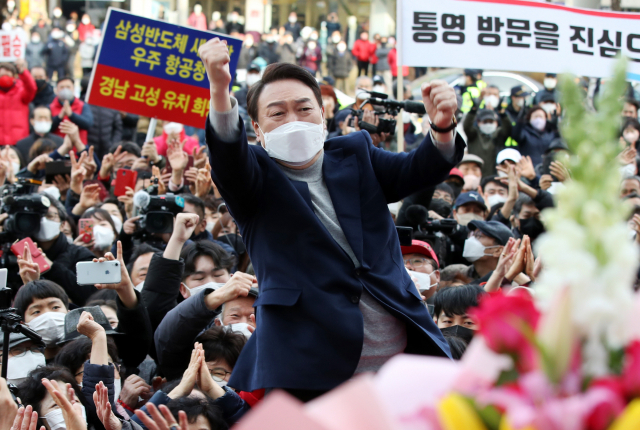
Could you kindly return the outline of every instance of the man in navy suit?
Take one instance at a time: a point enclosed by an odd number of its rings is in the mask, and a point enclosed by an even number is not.
[[[199,52],[210,79],[211,103],[206,129],[213,179],[239,227],[257,276],[260,292],[255,304],[257,327],[236,364],[229,385],[242,391],[282,388],[303,400],[312,399],[359,373],[378,370],[390,357],[401,352],[450,357],[448,345],[431,318],[405,268],[398,238],[387,204],[443,181],[462,157],[465,143],[455,132],[456,93],[443,80],[422,86],[423,101],[433,123],[431,132],[414,152],[395,154],[374,147],[366,130],[324,142],[324,110],[319,86],[311,74],[295,64],[271,64],[248,93],[247,104],[259,145],[248,145],[236,100],[229,96],[229,54],[225,43],[214,38],[202,46]]]

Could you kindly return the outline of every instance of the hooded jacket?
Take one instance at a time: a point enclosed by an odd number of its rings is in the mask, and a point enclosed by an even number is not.
[[[6,90],[0,90],[0,145],[15,145],[17,141],[29,135],[29,104],[34,98],[36,91],[36,85],[28,70],[24,70],[14,82],[13,86]]]

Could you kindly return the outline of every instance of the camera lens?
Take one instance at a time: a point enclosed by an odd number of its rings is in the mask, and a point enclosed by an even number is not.
[[[171,233],[173,230],[173,214],[166,212],[148,212],[146,218],[146,230],[150,233]]]
[[[40,227],[40,220],[41,216],[36,213],[17,213],[15,216],[15,224],[16,233],[25,234],[39,231]]]

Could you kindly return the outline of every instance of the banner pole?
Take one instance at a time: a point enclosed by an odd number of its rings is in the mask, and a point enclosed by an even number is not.
[[[156,126],[157,124],[157,118],[150,118],[149,125],[146,137],[145,142],[152,142],[154,138]]]
[[[403,81],[402,41],[402,0],[396,0],[397,4],[396,23],[396,33],[397,69],[397,92],[396,96],[397,100],[401,102],[404,101],[404,85]],[[401,123],[397,126],[396,137],[397,135],[397,152],[400,153],[404,152],[404,133],[403,110],[399,110],[397,122]]]

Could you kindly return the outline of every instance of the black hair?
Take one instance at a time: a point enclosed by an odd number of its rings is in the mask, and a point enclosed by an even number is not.
[[[74,79],[70,76],[67,75],[60,78],[59,77],[56,83],[56,87],[60,82],[66,81],[64,80],[68,80],[71,81],[75,86],[75,82]]]
[[[478,306],[478,297],[486,293],[483,288],[475,284],[467,284],[465,285],[448,287],[441,289],[435,294],[434,307],[434,315],[437,320],[442,312],[449,317],[456,315],[463,315],[467,314],[469,308]]]
[[[4,147],[12,148],[13,152],[18,158],[20,162],[20,166],[21,168],[26,167],[27,164],[23,155],[21,151],[17,150],[14,146],[15,145],[8,145]]]
[[[39,105],[37,106],[36,106],[31,110],[29,118],[32,119],[35,117],[35,110],[40,109],[47,109],[51,115],[51,110],[48,106],[44,105]]]
[[[258,122],[258,103],[260,95],[266,85],[275,82],[283,80],[296,80],[308,86],[312,91],[319,106],[323,106],[320,87],[314,76],[304,68],[294,64],[286,63],[276,63],[267,66],[260,81],[251,86],[247,94],[247,110],[249,115],[254,121]]]
[[[135,142],[127,141],[122,141],[111,145],[108,152],[113,154],[117,150],[118,146],[122,146],[122,152],[126,152],[135,156],[140,157],[141,155],[141,148]]]
[[[185,261],[185,267],[182,279],[185,279],[196,271],[196,259],[201,256],[207,256],[212,259],[216,268],[221,269],[226,269],[230,272],[235,263],[235,257],[226,252],[221,246],[210,241],[196,241],[183,248],[180,257]]]
[[[535,111],[541,110],[545,115],[545,119],[546,117],[546,112],[539,104],[530,108],[530,110],[526,113],[525,120],[527,124],[530,122],[532,115]]]
[[[201,342],[205,353],[205,361],[213,361],[223,359],[233,368],[246,342],[246,337],[241,333],[230,331],[223,327],[214,326],[202,333],[196,338],[196,342]]]
[[[174,417],[177,422],[179,419],[178,414],[180,410],[186,412],[188,423],[194,423],[199,416],[203,416],[209,423],[211,430],[227,430],[228,426],[223,417],[222,410],[214,404],[214,400],[207,397],[203,398],[185,396],[172,400],[166,405]]]
[[[84,212],[81,217],[82,219],[94,217],[100,221],[104,221],[108,222],[112,229],[114,233],[116,240],[119,233],[116,228],[113,219],[109,213],[104,209],[97,207],[91,207]],[[109,246],[109,251],[111,248]]]
[[[61,222],[67,221],[69,218],[65,208],[63,204],[57,199],[48,198],[50,199],[51,205],[55,206],[55,207],[58,211],[59,219],[60,217]],[[45,194],[41,193],[39,193],[43,195]]]
[[[444,339],[446,340],[449,345],[451,355],[454,360],[460,360],[466,349],[468,344],[465,340],[457,336],[444,335]]]
[[[468,283],[472,280],[466,275],[470,267],[463,264],[451,264],[446,267],[440,271],[440,282],[450,282],[458,280],[464,283]]]
[[[127,217],[123,202],[118,201],[116,197],[107,197],[103,202],[99,203],[94,207],[98,208],[102,208],[105,204],[114,204],[118,209],[122,217],[123,223],[127,220]]]
[[[523,193],[521,193],[513,207],[512,214],[517,218],[522,209],[524,205],[531,206],[535,206],[535,203],[531,197]]]
[[[455,199],[454,192],[453,188],[448,184],[444,182],[435,186],[435,190],[437,190],[445,192],[451,195],[452,199]]]
[[[14,302],[14,306],[17,310],[18,315],[20,315],[24,321],[27,308],[33,303],[34,299],[57,298],[61,300],[68,311],[69,307],[69,299],[67,294],[61,286],[49,280],[39,279],[41,280],[32,281],[26,284],[19,289]]]
[[[160,250],[146,243],[142,243],[136,246],[135,246],[127,264],[126,267],[129,274],[131,276],[134,265],[137,259],[143,255],[150,253],[155,253],[160,252]]]
[[[88,297],[86,301],[85,306],[89,306],[89,302],[100,301],[113,301],[115,302],[118,296],[116,290],[110,289],[103,289],[95,292]]]
[[[115,311],[117,311],[117,304],[115,300],[96,298],[92,298],[94,299],[88,300],[86,301],[84,307],[86,307],[99,306],[97,307],[106,306],[111,308]],[[112,291],[110,290],[103,290],[106,291]]]
[[[493,183],[503,188],[508,190],[508,185],[500,181],[499,176],[486,176],[482,178],[480,185],[483,192],[484,193],[486,185],[490,184],[488,183]]]
[[[82,336],[64,345],[56,355],[54,361],[55,365],[62,366],[69,370],[74,377],[82,366],[89,358],[92,347],[92,340],[84,336]],[[111,337],[107,337],[107,350],[109,357],[117,363],[120,360],[115,342]]]
[[[629,117],[624,120],[621,127],[620,135],[621,137],[623,133],[626,128],[630,127],[634,128],[639,131],[640,131],[640,122],[635,118]]]
[[[189,193],[180,194],[180,196],[183,197],[185,203],[191,204],[195,206],[197,214],[200,218],[200,222],[204,219],[205,213],[205,205],[202,199]]]
[[[36,157],[45,153],[49,153],[54,151],[59,147],[52,139],[41,137],[34,142],[30,148],[28,153],[29,161],[31,161],[36,158]]]

